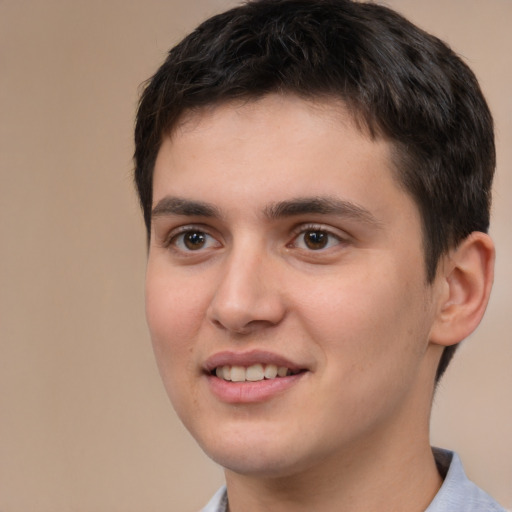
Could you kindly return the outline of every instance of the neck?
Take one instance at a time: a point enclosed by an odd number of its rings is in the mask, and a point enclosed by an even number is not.
[[[275,512],[304,512],[314,510],[320,512],[366,512],[370,510],[379,510],[383,512],[422,512],[427,508],[442,484],[428,441],[421,450],[405,446],[400,449],[391,450],[384,448],[378,451],[368,450],[358,451],[357,457],[348,453],[343,457],[337,456],[335,460],[320,461],[317,465],[301,473],[271,478],[237,474],[226,470],[226,477],[230,507],[228,512],[261,512],[271,510]]]

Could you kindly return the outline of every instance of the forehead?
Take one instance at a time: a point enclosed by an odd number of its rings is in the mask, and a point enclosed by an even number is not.
[[[188,197],[192,193],[218,202],[229,194],[238,198],[240,207],[254,204],[255,196],[271,202],[285,200],[289,197],[322,196],[335,194],[356,203],[363,202],[378,209],[383,190],[388,190],[387,200],[392,202],[406,195],[396,179],[397,174],[393,159],[393,146],[382,137],[371,137],[368,130],[358,122],[341,101],[331,100],[308,101],[294,96],[275,94],[256,100],[231,102],[215,105],[185,114],[170,136],[164,138],[155,164],[153,206],[165,195]]]
[[[240,141],[250,139],[255,142],[258,132],[265,129],[269,143],[272,135],[273,140],[295,142],[306,142],[311,150],[315,147],[321,148],[321,135],[343,131],[342,137],[350,136],[383,147],[387,158],[391,155],[392,144],[379,135],[373,136],[365,120],[340,99],[332,97],[320,97],[313,99],[306,99],[293,94],[282,94],[272,93],[261,97],[226,101],[184,111],[168,132],[163,134],[162,140],[168,144],[176,142],[175,146],[192,145],[197,144],[204,145],[207,136],[213,145],[217,135],[236,137]]]
[[[259,112],[282,110],[291,110],[308,112],[312,115],[316,115],[334,123],[351,124],[364,134],[370,137],[370,130],[366,128],[363,116],[358,114],[355,109],[340,98],[334,96],[322,95],[314,97],[306,97],[293,93],[282,92],[284,93],[271,92],[260,96],[252,97],[230,98],[202,106],[184,110],[179,116],[178,121],[173,125],[172,132],[178,131],[183,128],[197,126],[197,123],[228,112],[236,112],[241,115]],[[359,128],[359,117],[363,121]]]
[[[385,137],[381,136],[379,128],[373,122],[371,127],[363,115],[339,98],[328,96],[319,96],[315,98],[304,98],[292,93],[270,93],[261,97],[240,99],[231,99],[184,111],[166,134],[171,140],[175,138],[185,139],[188,134],[196,135],[209,126],[215,124],[217,129],[222,125],[228,127],[227,123],[243,125],[255,129],[263,123],[281,132],[281,136],[286,132],[291,133],[298,133],[298,129],[309,127],[318,128],[319,122],[330,129],[335,130],[340,127],[347,128],[367,140],[379,140],[384,142]],[[389,140],[385,143],[393,146]]]

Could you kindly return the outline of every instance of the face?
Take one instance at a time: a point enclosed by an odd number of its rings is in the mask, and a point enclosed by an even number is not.
[[[426,426],[436,364],[428,341],[435,314],[435,285],[426,285],[420,218],[415,204],[395,180],[388,142],[370,139],[355,126],[341,104],[313,104],[294,97],[268,96],[255,102],[222,105],[188,117],[162,145],[155,165],[152,226],[146,285],[147,318],[159,368],[168,393],[180,418],[209,456],[230,470],[244,474],[285,475],[308,470],[330,459],[337,460],[378,444],[397,445],[410,431],[412,440]]]

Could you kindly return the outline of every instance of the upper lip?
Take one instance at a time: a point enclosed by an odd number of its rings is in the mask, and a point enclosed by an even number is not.
[[[255,364],[262,364],[264,365],[273,364],[279,367],[285,367],[293,371],[305,370],[305,368],[283,356],[268,351],[256,350],[243,352],[225,351],[216,353],[209,357],[204,364],[204,368],[206,372],[210,372],[221,366],[241,366],[248,367]]]

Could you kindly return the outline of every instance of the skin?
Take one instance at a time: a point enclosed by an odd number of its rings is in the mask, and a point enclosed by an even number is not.
[[[371,139],[356,127],[342,105],[333,102],[313,103],[290,96],[271,95],[257,101],[224,104],[187,116],[172,135],[164,139],[155,165],[153,215],[146,281],[147,319],[159,368],[168,393],[180,418],[207,454],[225,468],[231,512],[329,510],[425,510],[441,484],[430,449],[428,427],[435,371],[444,345],[455,342],[438,325],[451,290],[442,271],[431,285],[426,283],[420,217],[415,203],[396,182],[389,142]],[[256,350],[285,358],[304,371],[287,387],[261,399],[256,396],[227,401],[214,392],[206,365],[216,353],[249,355]]]

